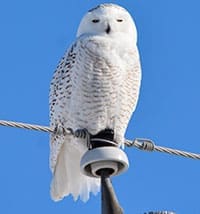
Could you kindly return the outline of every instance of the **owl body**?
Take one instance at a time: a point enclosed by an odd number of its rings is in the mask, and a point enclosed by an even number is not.
[[[73,130],[82,129],[87,129],[90,134],[94,135],[103,130],[108,128],[114,130],[114,140],[122,147],[124,143],[124,135],[132,113],[135,109],[138,98],[141,76],[139,56],[136,44],[136,37],[135,26],[133,27],[131,36],[128,32],[119,31],[119,29],[115,30],[117,25],[116,20],[118,9],[122,13],[128,14],[128,20],[129,14],[123,8],[110,4],[99,6],[88,13],[93,13],[91,21],[100,20],[91,24],[99,23],[103,19],[100,27],[91,30],[87,30],[88,20],[87,15],[82,21],[79,28],[77,39],[61,60],[58,66],[51,83],[50,96],[50,114],[52,127],[60,126],[66,129],[71,127]],[[51,188],[51,195],[54,200],[59,200],[71,193],[76,200],[79,195],[82,200],[88,200],[90,192],[97,193],[100,185],[99,179],[91,178],[81,174],[79,165],[81,157],[87,149],[87,143],[85,139],[79,139],[72,136],[60,136],[57,134],[52,134],[51,139],[51,145],[50,165],[54,175]],[[110,14],[114,11],[114,19]],[[117,19],[122,20],[122,16]]]

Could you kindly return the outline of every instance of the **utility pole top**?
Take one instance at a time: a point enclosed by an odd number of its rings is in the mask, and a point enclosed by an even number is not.
[[[114,142],[114,131],[107,129],[105,129],[94,136],[90,136],[89,140],[90,140],[89,150],[85,153],[81,159],[80,165],[82,173],[88,176],[93,177],[97,177],[101,179],[102,207],[102,214],[123,214],[123,210],[120,205],[118,200],[111,182],[111,177],[118,175],[127,170],[129,166],[128,158],[124,151],[119,148],[116,142]]]

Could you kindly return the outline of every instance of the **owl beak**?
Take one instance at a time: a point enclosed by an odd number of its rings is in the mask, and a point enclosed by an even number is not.
[[[110,33],[111,29],[110,25],[108,23],[106,30],[105,31],[108,35]]]

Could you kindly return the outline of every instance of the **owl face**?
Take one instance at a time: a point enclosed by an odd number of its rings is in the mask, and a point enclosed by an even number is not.
[[[129,13],[123,8],[117,5],[111,4],[102,4],[91,10],[84,16],[80,24],[78,29],[77,36],[78,37],[85,34],[94,35],[112,36],[116,35],[120,36],[121,35],[125,35],[131,38],[136,42],[137,38],[137,34],[134,22]]]

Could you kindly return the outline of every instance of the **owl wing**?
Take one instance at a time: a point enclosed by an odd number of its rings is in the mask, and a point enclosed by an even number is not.
[[[75,201],[80,196],[81,200],[85,201],[89,199],[90,192],[96,194],[99,190],[100,183],[98,179],[91,178],[82,174],[80,170],[80,160],[84,153],[87,149],[86,144],[86,139],[77,139],[70,135],[59,135],[59,133],[54,133],[51,135],[50,146],[50,167],[52,171],[53,175],[51,186],[51,196],[53,200],[57,201],[70,194],[72,194]],[[59,63],[53,77],[50,88],[50,119],[51,127],[57,128],[59,131],[59,127],[64,128],[74,128],[73,125],[74,116],[72,112],[73,112],[73,105],[71,105],[72,99],[72,92],[74,95],[74,90],[72,86],[72,81],[76,81],[76,74],[74,77],[73,74],[78,69],[74,66],[80,61],[77,58],[80,49],[79,40],[76,41],[66,53]]]
[[[68,50],[62,58],[59,63],[56,70],[55,70],[52,81],[51,81],[49,98],[50,114],[50,126],[55,129],[56,128],[57,130],[60,126],[64,128],[64,123],[66,123],[66,121],[70,120],[69,115],[67,112],[69,108],[68,107],[70,100],[70,98],[72,91],[71,75],[72,69],[75,63],[76,57],[76,50],[75,52],[76,43],[74,43]],[[58,155],[61,149],[61,147],[64,141],[64,137],[56,134],[51,134],[50,147],[51,151],[50,156],[50,167],[53,172],[54,170]],[[63,111],[64,107],[66,113],[63,117]]]

